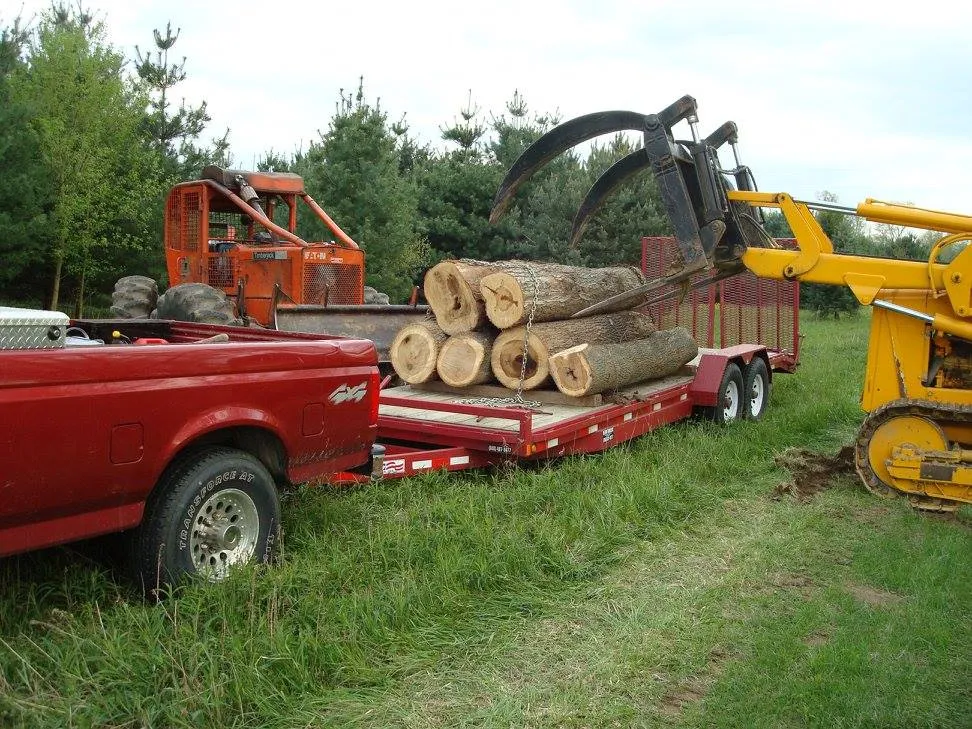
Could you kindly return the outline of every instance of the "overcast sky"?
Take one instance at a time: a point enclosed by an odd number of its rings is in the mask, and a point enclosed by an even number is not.
[[[175,52],[186,59],[187,80],[177,90],[191,104],[207,101],[214,133],[229,127],[235,164],[249,167],[267,150],[289,153],[308,144],[327,128],[340,89],[354,90],[363,75],[367,98],[380,101],[392,120],[404,114],[415,137],[439,145],[439,128],[452,122],[469,95],[484,114],[498,112],[517,89],[535,112],[558,112],[563,119],[612,108],[654,113],[687,92],[698,100],[703,135],[730,118],[739,124],[742,160],[753,168],[760,189],[785,192],[810,200],[826,189],[849,205],[871,197],[972,214],[967,182],[972,159],[969,26],[972,6],[940,2],[799,2],[732,2],[648,0],[447,2],[443,0],[279,2],[237,0],[90,0],[87,5],[105,21],[111,42],[128,55],[152,45],[152,28],[182,28]],[[0,21],[9,22],[22,6],[26,17],[50,5],[38,0],[0,0]]]

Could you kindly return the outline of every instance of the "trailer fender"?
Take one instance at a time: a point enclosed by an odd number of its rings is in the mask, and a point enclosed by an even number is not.
[[[690,394],[696,407],[712,407],[718,404],[720,387],[724,372],[729,363],[734,362],[744,371],[746,366],[756,356],[762,357],[769,364],[766,348],[758,345],[742,344],[736,346],[715,350],[701,350],[695,376],[690,387]],[[772,368],[768,367],[769,375],[772,379]]]

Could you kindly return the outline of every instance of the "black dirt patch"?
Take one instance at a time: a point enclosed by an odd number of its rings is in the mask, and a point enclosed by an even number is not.
[[[799,448],[789,448],[774,457],[775,464],[790,471],[791,479],[777,485],[773,492],[773,498],[778,500],[785,495],[794,496],[799,503],[807,503],[816,493],[833,486],[840,477],[855,474],[854,453],[854,446],[844,446],[836,455],[832,456]]]

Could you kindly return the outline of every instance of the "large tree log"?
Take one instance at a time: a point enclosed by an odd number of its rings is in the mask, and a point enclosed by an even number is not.
[[[491,322],[501,330],[530,321],[539,322],[567,319],[581,309],[642,284],[645,278],[637,268],[625,266],[594,269],[561,265],[515,262],[519,264],[484,277],[480,281],[480,289],[486,305],[486,313]],[[617,310],[626,309],[629,305],[620,305]]]
[[[448,337],[434,321],[425,321],[404,326],[397,334],[390,347],[390,357],[393,368],[400,378],[411,385],[427,381],[436,375],[436,366],[439,350]]]
[[[469,332],[449,337],[441,347],[436,367],[439,378],[445,383],[454,387],[466,387],[491,381],[490,355],[494,333],[490,331]]]
[[[494,375],[504,385],[512,389],[519,389],[525,348],[527,357],[522,389],[526,390],[538,388],[546,381],[550,373],[548,362],[550,355],[581,343],[600,343],[617,342],[645,338],[657,329],[649,316],[638,312],[627,311],[576,319],[532,324],[528,338],[524,326],[506,330],[500,333],[493,344],[491,364]]]
[[[516,261],[485,262],[468,259],[442,261],[429,269],[424,278],[423,291],[437,322],[444,332],[453,335],[475,330],[488,323],[485,311],[485,305],[479,286],[481,278],[521,263]]]
[[[554,354],[549,361],[552,376],[559,390],[564,394],[576,397],[618,389],[628,385],[673,374],[698,354],[698,346],[687,330],[681,327],[658,331],[643,339],[614,344],[582,344]]]

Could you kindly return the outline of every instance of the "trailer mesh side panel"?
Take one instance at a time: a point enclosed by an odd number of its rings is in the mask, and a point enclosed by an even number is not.
[[[665,328],[681,325],[688,329],[701,347],[727,347],[742,343],[757,344],[792,355],[795,361],[798,357],[799,341],[798,320],[799,282],[760,280],[750,272],[744,272],[718,283],[697,289],[680,297],[677,293],[670,299],[651,305],[648,309],[659,326]],[[677,254],[676,239],[669,237],[647,237],[642,239],[642,269],[648,280],[666,275]],[[795,239],[778,239],[783,248],[797,248]],[[665,293],[677,292],[677,287],[658,290]],[[697,281],[707,274],[697,275],[691,281]]]
[[[798,352],[797,321],[799,301],[799,284],[795,282],[759,279],[748,271],[721,282],[719,295],[720,311],[720,334],[721,346],[725,347],[743,343],[755,343],[796,356]],[[779,239],[778,243],[785,248],[796,249],[796,241],[792,239]]]
[[[717,287],[710,285],[689,291],[682,295],[677,292],[678,287],[668,286],[651,293],[653,297],[665,294],[674,294],[667,299],[645,307],[659,328],[666,329],[681,326],[687,329],[699,345],[705,347],[714,347],[714,323],[713,314]],[[666,275],[677,255],[677,248],[673,238],[661,237],[642,238],[642,269],[648,281]],[[691,277],[692,284],[704,278],[709,274],[701,273]]]
[[[303,297],[300,303],[309,304],[330,304],[334,305],[363,303],[363,287],[362,272],[360,266],[329,263],[313,263],[309,262],[304,264],[304,276]]]

